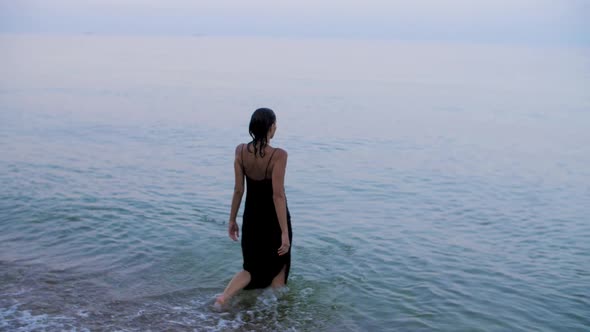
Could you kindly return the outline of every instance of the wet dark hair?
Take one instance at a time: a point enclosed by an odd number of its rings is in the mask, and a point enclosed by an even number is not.
[[[258,108],[252,115],[249,126],[249,131],[250,135],[253,139],[251,143],[254,149],[255,157],[257,154],[264,158],[264,150],[267,144],[267,135],[276,120],[275,113],[271,109],[267,108]]]

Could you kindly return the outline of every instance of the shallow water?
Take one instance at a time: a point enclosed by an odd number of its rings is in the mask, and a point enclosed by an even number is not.
[[[282,40],[274,39],[3,36],[0,40],[0,205],[0,330],[52,330],[343,331],[387,330],[404,331],[586,331],[590,326],[590,220],[590,94],[590,58],[586,49],[528,49],[523,47],[358,41]],[[258,106],[271,106],[278,114],[278,132],[274,143],[290,152],[286,188],[293,220],[293,262],[288,290],[243,292],[226,312],[213,311],[212,301],[242,264],[239,244],[227,239],[226,231],[233,181],[232,156],[235,145],[247,141],[248,116]]]

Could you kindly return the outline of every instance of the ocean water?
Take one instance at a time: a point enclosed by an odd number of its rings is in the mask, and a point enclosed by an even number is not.
[[[15,36],[0,36],[0,331],[438,331],[586,331],[590,330],[590,61],[589,49],[415,42],[198,37]],[[250,291],[239,294],[227,311],[213,311],[212,302],[241,267],[240,245],[228,239],[226,230],[233,184],[233,148],[248,139],[247,125],[253,109],[270,106],[277,114],[278,131],[273,144],[289,151],[286,188],[293,225],[292,270],[287,290]]]

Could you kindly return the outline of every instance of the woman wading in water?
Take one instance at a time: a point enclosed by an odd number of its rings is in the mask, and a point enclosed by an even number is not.
[[[247,194],[243,216],[241,244],[243,257],[243,270],[239,271],[229,283],[223,293],[216,298],[215,306],[221,307],[241,289],[251,289],[271,287],[278,288],[286,285],[290,268],[292,231],[291,222],[284,189],[284,181],[287,159],[287,151],[269,145],[276,131],[276,118],[274,112],[267,108],[260,108],[253,112],[249,126],[249,132],[253,139],[250,143],[238,145],[235,151],[234,169],[235,175],[235,183],[228,230],[229,237],[236,242],[239,236],[239,228],[236,219],[244,191],[244,178],[247,185]]]

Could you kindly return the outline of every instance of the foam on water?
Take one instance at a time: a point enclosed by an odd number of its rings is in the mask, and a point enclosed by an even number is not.
[[[69,317],[61,315],[37,314],[30,313],[32,311],[19,309],[20,305],[19,304],[15,304],[6,308],[0,307],[0,328],[4,329],[7,331],[56,331],[87,332],[91,331],[82,327],[77,327],[76,320],[74,317]]]
[[[296,331],[320,328],[326,322],[314,322],[317,308],[313,307],[313,289],[309,287],[300,289],[300,282],[295,281],[291,287],[278,290],[269,289],[249,292],[240,294],[233,299],[228,307],[221,311],[215,310],[213,306],[216,291],[196,289],[184,292],[175,292],[129,298],[113,299],[98,279],[87,283],[83,288],[73,293],[71,281],[87,278],[74,271],[62,271],[57,274],[58,281],[49,285],[45,282],[48,274],[56,274],[47,271],[46,267],[39,265],[24,265],[11,263],[2,265],[4,275],[25,273],[31,276],[29,282],[35,286],[25,290],[11,291],[19,286],[18,281],[13,283],[4,282],[0,290],[0,326],[3,330],[30,331],[44,330],[51,331],[86,331],[98,329],[108,329],[126,331],[136,331],[173,329],[180,331],[225,331],[229,330],[244,331],[258,330],[271,331]],[[91,298],[78,292],[93,294]]]

